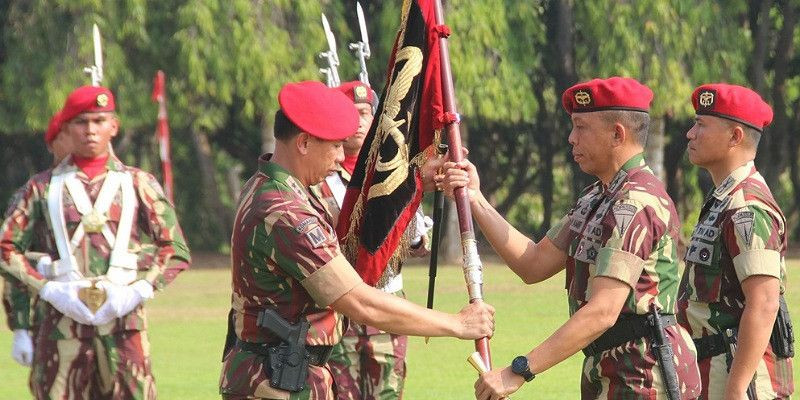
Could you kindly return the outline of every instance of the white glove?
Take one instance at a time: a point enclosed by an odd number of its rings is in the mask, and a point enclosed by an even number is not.
[[[27,329],[15,329],[13,332],[12,357],[15,361],[21,365],[29,367],[31,366],[33,354],[33,342]]]
[[[37,271],[42,275],[48,278],[51,272],[51,268],[53,261],[49,255],[45,255],[40,258],[37,262],[36,267]]]
[[[428,231],[433,227],[433,221],[430,217],[422,215],[421,213],[417,213],[415,220],[415,235],[411,242],[411,246],[418,246],[422,240],[423,236],[427,235]]]
[[[97,284],[106,291],[107,298],[105,302],[98,310],[92,322],[95,325],[103,325],[111,321],[116,318],[121,318],[128,314],[146,299],[152,298],[154,294],[153,287],[151,283],[145,280],[140,280],[128,285],[117,285],[107,281],[102,281]]]
[[[67,282],[49,281],[39,290],[39,297],[52,305],[63,314],[81,324],[91,324],[94,317],[94,315],[78,297],[78,289],[91,287],[91,282],[84,280]]]

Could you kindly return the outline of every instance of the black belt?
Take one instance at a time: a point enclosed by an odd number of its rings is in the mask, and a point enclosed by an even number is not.
[[[309,365],[322,366],[326,364],[332,352],[333,346],[306,346],[305,349],[309,357]],[[265,343],[257,343],[238,340],[237,344],[242,350],[264,356],[269,358],[269,349],[277,346],[277,344]]]
[[[585,356],[589,357],[619,346],[633,340],[649,336],[652,328],[650,320],[650,315],[645,314],[643,315],[621,314],[615,324],[607,330],[599,337],[582,350]],[[660,315],[662,326],[665,328],[676,324],[675,316],[671,314]]]
[[[700,360],[713,357],[728,352],[728,345],[726,339],[725,341],[724,332],[728,329],[723,329],[721,333],[700,337],[702,338],[693,339],[697,352],[697,359]],[[734,337],[738,334],[738,329],[732,328]]]

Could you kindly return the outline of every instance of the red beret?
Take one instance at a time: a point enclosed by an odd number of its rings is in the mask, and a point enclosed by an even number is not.
[[[295,83],[287,83],[279,92],[278,99],[281,109],[287,118],[302,131],[321,139],[328,140],[342,140],[352,135],[357,131],[359,123],[359,116],[351,100],[340,91],[328,87],[317,81],[306,81]]]
[[[695,89],[692,95],[692,102],[697,115],[711,115],[741,123],[760,131],[771,123],[773,116],[773,112],[770,106],[753,90],[740,86],[721,83],[701,85]]]
[[[58,112],[52,116],[49,122],[47,130],[46,130],[44,139],[47,144],[51,143],[57,136],[60,131],[62,126],[62,122],[60,116],[60,112]]]
[[[343,84],[336,88],[346,95],[355,103],[365,103],[375,107],[377,106],[377,95],[370,87],[370,86],[360,81],[350,81]]]
[[[590,81],[577,84],[564,91],[562,95],[562,105],[568,114],[583,112],[589,112],[609,110],[623,110],[645,112],[649,112],[650,103],[653,98],[653,92],[646,86],[631,78],[612,77],[605,79],[594,79]]]
[[[113,94],[108,88],[96,86],[83,86],[76,89],[68,96],[60,113],[62,122],[68,122],[80,114],[86,112],[106,112],[115,110],[115,103]]]

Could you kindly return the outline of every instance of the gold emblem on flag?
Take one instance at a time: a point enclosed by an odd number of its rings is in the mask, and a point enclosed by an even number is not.
[[[101,107],[105,107],[108,105],[109,99],[107,94],[103,93],[102,93],[97,96],[96,101],[97,106]]]
[[[699,94],[698,101],[700,105],[706,108],[707,108],[711,107],[714,103],[714,99],[715,97],[713,92],[708,91],[704,91]]]
[[[580,90],[576,92],[574,96],[577,103],[582,106],[585,106],[591,103],[591,96],[589,92],[582,90]]]
[[[78,290],[78,297],[94,314],[99,309],[106,300],[107,296],[105,290],[102,288],[97,286],[97,280],[91,280],[91,286],[87,288],[82,288]]]
[[[101,232],[107,221],[108,217],[103,213],[101,213],[94,209],[92,211],[82,216],[81,221],[83,224],[85,232],[90,233],[97,233]]]

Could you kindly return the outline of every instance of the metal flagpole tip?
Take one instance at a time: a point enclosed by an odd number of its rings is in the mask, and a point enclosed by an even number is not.
[[[475,351],[467,358],[467,362],[481,375],[490,371],[485,365],[479,352]]]

